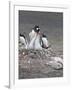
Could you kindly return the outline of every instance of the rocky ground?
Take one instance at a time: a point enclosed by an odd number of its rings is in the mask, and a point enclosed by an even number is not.
[[[42,78],[57,77],[62,77],[63,75],[63,52],[61,51],[57,51],[59,52],[52,51],[54,50],[50,47],[51,48],[40,50],[27,50],[25,49],[19,50],[19,79],[23,79],[38,78]]]

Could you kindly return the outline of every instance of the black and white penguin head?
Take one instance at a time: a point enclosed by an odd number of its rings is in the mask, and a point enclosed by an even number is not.
[[[47,37],[43,32],[42,37],[43,38],[47,38]]]
[[[20,33],[20,35],[19,36],[24,38],[25,40],[25,35]]]
[[[40,29],[41,28],[37,25],[35,25],[34,28],[33,28],[36,33],[39,33]]]

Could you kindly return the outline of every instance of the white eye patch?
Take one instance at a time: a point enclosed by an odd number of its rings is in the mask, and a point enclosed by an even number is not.
[[[38,30],[40,28],[35,28]]]

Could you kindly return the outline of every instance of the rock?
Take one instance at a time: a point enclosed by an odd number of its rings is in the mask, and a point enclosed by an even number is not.
[[[63,59],[59,57],[51,57],[51,61],[49,62],[49,66],[50,64],[52,68],[53,67],[55,69],[62,69],[63,67]]]

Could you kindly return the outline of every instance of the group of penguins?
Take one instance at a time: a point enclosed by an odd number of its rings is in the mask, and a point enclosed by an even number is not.
[[[43,33],[41,33],[39,25],[35,25],[32,29],[32,30],[29,34],[29,43],[28,41],[24,34],[20,34],[19,37],[19,41],[20,45],[22,45],[24,49],[28,49],[41,50],[44,48],[44,49],[48,49],[49,45],[48,39],[46,35]]]
[[[31,50],[29,49],[38,50],[47,49],[52,45],[49,45],[49,42],[47,36],[43,33],[41,33],[40,28],[38,25],[35,25],[31,32],[29,34],[29,41],[28,41],[26,36],[24,35],[26,34],[20,34],[19,37],[19,50],[27,49]],[[59,57],[51,57],[52,61],[51,59],[50,64],[53,68],[57,69],[59,69],[63,68],[63,59]]]

